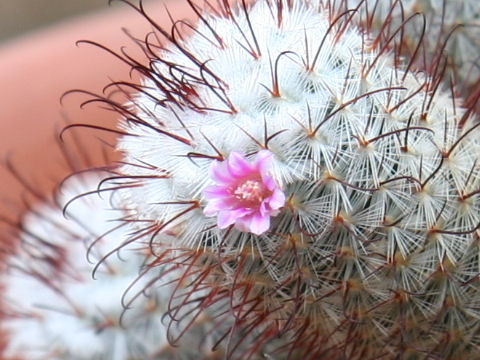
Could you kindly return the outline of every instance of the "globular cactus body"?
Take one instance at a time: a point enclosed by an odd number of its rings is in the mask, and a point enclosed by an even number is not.
[[[472,358],[478,349],[479,260],[478,231],[480,224],[478,188],[480,183],[478,121],[448,92],[442,90],[437,78],[414,72],[409,61],[402,62],[380,41],[373,42],[369,32],[354,25],[360,10],[341,12],[332,1],[261,1],[236,8],[225,3],[217,15],[203,14],[198,25],[188,38],[159,31],[172,42],[168,47],[144,46],[150,64],[141,69],[145,76],[139,89],[122,111],[126,117],[121,130],[129,134],[119,141],[118,149],[124,153],[124,163],[115,182],[114,203],[124,209],[138,236],[147,239],[168,268],[166,253],[189,253],[185,278],[194,279],[183,299],[191,299],[198,288],[210,288],[213,295],[197,299],[202,310],[229,295],[236,325],[257,335],[255,345],[284,335],[284,356],[296,354],[317,359],[374,359]],[[258,155],[269,153],[273,160],[267,169],[254,173]],[[275,210],[264,203],[278,188],[284,195],[278,194]]]
[[[168,347],[165,338],[165,328],[161,322],[161,315],[165,310],[166,298],[161,299],[158,293],[140,297],[123,296],[128,288],[134,284],[145,258],[133,248],[125,249],[116,258],[111,257],[99,265],[92,279],[93,265],[107,253],[105,242],[111,247],[115,243],[120,244],[127,237],[121,225],[113,231],[115,213],[108,205],[108,201],[99,197],[83,197],[73,202],[63,216],[61,204],[66,204],[68,199],[90,191],[99,180],[100,174],[83,175],[70,178],[63,187],[64,193],[58,198],[59,204],[47,201],[31,208],[23,218],[19,229],[20,245],[7,260],[9,269],[2,282],[5,288],[4,296],[7,316],[3,324],[7,332],[8,344],[2,358],[13,359],[46,360],[74,359],[83,360],[92,359],[107,360],[148,359],[163,347]],[[87,253],[88,245],[96,240],[95,248]],[[125,306],[131,307],[127,313]]]

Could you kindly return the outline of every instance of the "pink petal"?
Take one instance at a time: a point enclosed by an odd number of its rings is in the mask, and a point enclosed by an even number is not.
[[[218,199],[210,200],[204,209],[204,214],[207,216],[213,216],[217,214],[218,212],[222,211],[226,211],[230,209],[235,206],[236,201],[233,199],[229,198],[226,198],[222,199]]]
[[[212,185],[213,186],[209,186],[203,190],[203,193],[208,200],[211,200],[221,198],[231,197],[231,194],[226,187],[222,186]]]
[[[217,220],[217,224],[220,229],[224,229],[235,223],[238,219],[244,216],[250,214],[251,210],[240,208],[240,209],[221,211],[218,214]]]
[[[249,217],[247,216],[236,221],[235,226],[236,229],[242,232],[250,232],[249,227]]]
[[[270,217],[269,215],[263,216],[259,213],[255,213],[253,216],[249,217],[249,231],[256,235],[260,235],[267,231],[270,227]]]
[[[273,153],[267,150],[263,150],[259,152],[258,151],[255,161],[255,167],[262,175],[268,173],[268,172],[271,168],[274,156]]]
[[[230,185],[234,180],[228,170],[224,163],[222,162],[214,161],[216,162],[213,162],[210,168],[210,178],[216,182],[216,183],[226,185]]]
[[[268,203],[271,209],[278,209],[284,206],[285,204],[285,199],[286,201],[285,195],[279,188],[275,189],[272,195],[267,199]]]
[[[229,157],[227,161],[228,170],[231,175],[237,178],[245,177],[254,171],[253,167],[244,156],[237,152],[231,152]]]
[[[269,174],[262,174],[262,182],[266,187],[268,190],[273,191],[274,189],[278,188],[278,186],[273,177]]]
[[[268,206],[268,204],[265,200],[263,201],[262,201],[258,209],[258,212],[263,216],[269,216],[270,214],[270,210]]]

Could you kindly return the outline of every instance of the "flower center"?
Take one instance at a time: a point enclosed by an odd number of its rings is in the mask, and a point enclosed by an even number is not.
[[[268,190],[262,182],[254,180],[247,180],[235,189],[233,195],[239,200],[247,202],[256,202],[254,203],[261,202],[268,194]]]

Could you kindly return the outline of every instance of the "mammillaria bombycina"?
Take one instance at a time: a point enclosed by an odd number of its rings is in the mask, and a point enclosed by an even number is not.
[[[128,238],[125,227],[118,223],[119,214],[109,207],[108,197],[97,195],[81,196],[92,191],[101,177],[98,171],[91,171],[70,177],[63,185],[57,197],[58,204],[48,201],[32,206],[18,226],[20,242],[18,246],[7,259],[8,270],[1,280],[3,307],[2,329],[6,332],[6,347],[0,354],[4,360],[165,360],[178,359],[187,360],[217,358],[223,349],[217,347],[216,352],[212,352],[219,329],[226,324],[218,324],[205,313],[200,317],[187,319],[191,322],[191,330],[175,348],[169,345],[166,335],[167,329],[162,320],[163,315],[168,309],[170,286],[167,281],[150,285],[156,273],[150,270],[146,276],[141,274],[148,261],[148,249],[138,245],[122,246],[122,242]],[[109,249],[116,244],[123,249],[114,256],[107,256]],[[171,337],[175,329],[170,328]]]
[[[185,315],[199,314],[227,301],[229,308],[217,317],[234,321],[224,337],[229,358],[252,358],[265,344],[271,358],[340,359],[474,359],[480,344],[478,328],[479,309],[480,147],[478,118],[442,85],[439,71],[429,74],[414,71],[414,59],[403,59],[398,52],[407,22],[399,28],[385,27],[379,36],[362,27],[361,8],[347,9],[333,1],[308,0],[304,1],[258,0],[252,4],[221,2],[215,11],[205,1],[206,13],[189,1],[200,20],[196,26],[184,21],[175,22],[170,32],[155,22],[142,5],[129,4],[153,24],[154,31],[136,42],[145,53],[145,60],[136,60],[124,53],[115,54],[142,76],[139,84],[132,80],[115,82],[115,93],[127,94],[128,103],[104,95],[97,98],[121,114],[121,137],[116,148],[124,155],[117,174],[104,179],[101,189],[111,189],[113,206],[124,209],[123,219],[130,228],[130,241],[148,243],[155,260],[151,264],[152,271],[180,266],[185,270],[176,280],[183,291],[173,290],[168,316],[172,324],[181,322]],[[246,170],[237,175],[231,165],[236,160]],[[263,161],[269,162],[267,171],[261,170]]]

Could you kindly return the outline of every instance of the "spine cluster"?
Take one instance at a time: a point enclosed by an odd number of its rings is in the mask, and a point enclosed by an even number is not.
[[[455,85],[455,90],[471,104],[476,102],[478,98],[479,59],[480,47],[479,37],[480,33],[480,5],[477,1],[425,0],[409,0],[405,1],[391,0],[369,1],[353,1],[349,0],[346,5],[347,9],[361,5],[359,10],[363,12],[361,23],[365,27],[369,27],[374,31],[381,33],[393,28],[401,29],[403,40],[394,51],[404,54],[407,58],[411,58],[415,54],[417,68],[425,70],[432,75],[439,72],[444,73],[443,78]],[[421,40],[419,49],[419,38]]]

